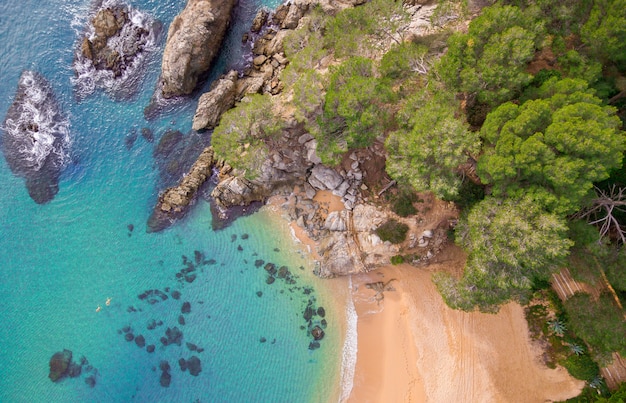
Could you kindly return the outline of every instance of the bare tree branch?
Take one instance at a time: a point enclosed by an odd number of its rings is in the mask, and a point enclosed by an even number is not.
[[[580,211],[574,216],[575,218],[586,219],[588,223],[593,225],[600,224],[600,240],[608,236],[613,235],[617,237],[622,243],[626,245],[626,225],[620,223],[615,216],[615,212],[626,212],[626,188],[619,187],[613,185],[606,191],[595,187],[595,192],[598,197],[593,200],[591,206]]]

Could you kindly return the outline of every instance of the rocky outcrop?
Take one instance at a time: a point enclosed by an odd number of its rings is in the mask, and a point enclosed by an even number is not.
[[[209,70],[210,66],[220,47],[231,16],[234,0],[189,0],[185,8],[179,15],[175,17],[169,28],[167,39],[162,61],[161,81],[161,92],[163,97],[168,98],[183,95],[190,94],[196,86],[200,76]]]
[[[68,369],[70,365],[72,358],[72,351],[65,349],[61,352],[58,352],[53,355],[50,360],[49,365],[50,369],[49,373],[49,377],[51,381],[56,382],[68,375]]]
[[[267,195],[267,189],[257,183],[240,176],[231,176],[219,182],[214,189],[211,194],[218,206],[224,209],[227,209],[236,206],[244,206],[256,201],[263,201]]]
[[[192,130],[210,129],[214,128],[218,123],[222,114],[234,106],[236,98],[236,85],[238,74],[236,71],[231,71],[225,77],[218,80],[213,84],[211,90],[200,97],[196,111],[193,120]]]
[[[2,149],[8,165],[12,172],[26,180],[26,186],[30,196],[36,203],[42,204],[52,200],[58,191],[58,183],[60,174],[69,159],[67,152],[70,142],[70,121],[62,112],[50,85],[44,77],[33,71],[24,71],[20,77],[13,102],[9,107],[2,128]]]
[[[73,65],[76,76],[74,81],[79,96],[84,97],[93,91],[98,86],[112,91],[116,97],[128,96],[132,94],[139,81],[133,77],[139,72],[144,55],[155,50],[158,37],[161,31],[161,24],[142,12],[115,0],[109,0],[101,3],[86,27],[75,53],[75,59]]]
[[[166,189],[159,197],[158,201],[153,213],[148,222],[148,232],[157,232],[169,226],[173,221],[182,217],[191,203],[194,201],[199,188],[202,186],[211,175],[212,169],[216,164],[212,147],[207,147],[200,155],[188,173],[177,186]]]

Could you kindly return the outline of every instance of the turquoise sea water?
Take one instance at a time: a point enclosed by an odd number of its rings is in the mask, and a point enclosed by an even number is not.
[[[14,176],[3,157],[0,166],[0,402],[291,402],[336,400],[341,338],[336,312],[320,281],[310,276],[310,264],[265,212],[242,218],[222,231],[212,232],[209,204],[200,199],[186,218],[161,233],[146,233],[146,223],[158,194],[158,176],[152,152],[160,136],[170,128],[189,134],[195,103],[194,98],[178,104],[176,109],[147,122],[142,115],[156,84],[164,38],[159,43],[153,58],[145,61],[146,66],[137,95],[129,100],[115,101],[99,90],[79,102],[75,96],[72,67],[74,47],[90,6],[89,0],[3,0],[0,4],[0,117],[5,115],[13,99],[20,74],[26,69],[37,71],[48,80],[64,113],[70,118],[71,145],[67,153],[71,161],[61,175],[58,194],[47,204],[36,204],[29,196],[22,178]],[[226,67],[241,63],[240,38],[259,6],[276,7],[276,1],[264,4],[241,0],[225,50],[211,76],[218,76]],[[48,378],[50,356],[64,349],[72,350],[75,361],[84,355],[93,369],[84,364],[81,376],[52,383]],[[183,0],[137,0],[127,3],[163,22],[165,29],[185,4]],[[309,350],[310,337],[302,313],[311,300],[315,307],[325,306],[328,325],[319,349]],[[288,267],[299,278],[291,285],[279,280],[268,286],[264,269],[253,264],[259,259]],[[177,360],[195,355],[201,360],[202,372],[196,377],[182,371]],[[179,328],[183,333],[182,346],[161,344],[166,328]],[[125,140],[130,132],[150,127],[157,141],[150,143],[139,136],[131,147]],[[125,329],[156,347],[152,354],[125,339]],[[171,384],[166,389],[159,384],[161,361],[170,364]],[[149,290],[158,290],[169,297],[152,304],[138,297]],[[176,276],[192,262],[196,279],[190,283]],[[191,303],[191,312],[181,315],[183,302]],[[148,325],[153,319],[164,323],[150,330]],[[191,351],[186,343],[193,343],[205,351]],[[97,384],[92,388],[84,380],[94,376]],[[182,294],[178,300],[172,297],[174,289]]]

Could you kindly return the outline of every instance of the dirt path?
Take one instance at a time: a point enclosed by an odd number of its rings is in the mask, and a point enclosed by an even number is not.
[[[447,307],[432,282],[430,271],[408,267],[388,267],[366,274],[353,277],[355,306],[359,315],[358,332],[358,353],[353,393],[350,402],[542,402],[564,400],[579,394],[584,382],[573,380],[564,368],[551,370],[541,363],[539,348],[530,341],[522,307],[513,303],[505,305],[497,315],[458,312]],[[396,291],[385,291],[385,298],[378,306],[372,298],[375,292],[363,286],[368,282],[392,279],[397,279],[392,283]],[[446,265],[458,263],[447,259]]]

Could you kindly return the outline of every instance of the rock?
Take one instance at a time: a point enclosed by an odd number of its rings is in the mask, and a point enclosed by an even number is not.
[[[190,313],[191,309],[191,305],[190,302],[184,302],[181,308],[181,313],[186,314]]]
[[[196,376],[202,371],[200,359],[196,356],[191,356],[187,361],[187,367],[191,375]]]
[[[218,80],[213,84],[211,90],[200,97],[193,120],[192,130],[211,129],[217,126],[223,113],[232,108],[235,103],[237,90],[236,84],[238,75],[236,71],[231,71],[225,77]]]
[[[61,352],[54,353],[49,362],[49,377],[51,381],[56,382],[68,375],[67,373],[71,362],[72,356],[72,351],[65,349]]]
[[[339,186],[343,182],[343,178],[334,170],[323,165],[319,164],[314,166],[309,177],[308,182],[315,188],[319,190],[333,190]]]
[[[324,336],[324,331],[318,326],[314,326],[312,330],[311,329],[311,334],[314,338],[314,340],[321,340]]]
[[[150,344],[152,345],[147,345],[146,347],[146,351],[149,353],[153,353],[155,350],[155,345]]]
[[[155,320],[154,319],[150,319],[147,324],[147,329],[149,330],[151,330],[155,329],[157,325]]]
[[[168,343],[164,343],[164,345],[176,344],[180,346],[182,342],[183,334],[177,327],[169,328],[169,326],[166,330],[165,334],[167,338],[166,341]]]
[[[273,284],[275,282],[275,278],[272,276],[268,276],[266,279],[266,283],[269,285]]]
[[[70,378],[75,378],[81,375],[82,368],[81,365],[73,361],[71,361],[68,367],[67,374]]]
[[[195,198],[197,192],[200,187],[211,175],[211,170],[215,162],[213,148],[210,146],[204,149],[187,174],[183,178],[178,186],[166,189],[159,197],[157,204],[148,222],[148,232],[156,232],[161,230],[172,224],[174,220],[182,217],[190,204]]]
[[[170,372],[163,371],[160,377],[160,385],[163,387],[169,387],[171,382],[171,375],[168,373]]]
[[[262,291],[257,291],[256,294],[258,297],[262,297],[263,294]]]
[[[113,4],[109,3],[101,6],[90,21],[90,25],[85,31],[75,54],[74,68],[76,72],[76,82],[78,96],[84,96],[93,91],[95,85],[114,92],[118,95],[126,97],[135,92],[138,81],[136,77],[143,55],[156,49],[157,38],[161,29],[160,23],[153,20],[150,16],[123,4]]]
[[[293,29],[297,28],[299,21],[302,17],[308,8],[308,4],[304,3],[305,4],[300,4],[292,3],[289,7],[288,11],[281,24],[281,28],[286,29]]]
[[[145,340],[144,336],[140,335],[139,334],[136,338],[135,336],[135,342],[138,347],[143,348],[145,345]]]
[[[325,317],[325,309],[322,307],[318,307],[317,311],[317,315],[323,318]]]
[[[324,228],[325,228],[331,231],[345,231],[347,228],[344,215],[343,213],[338,211],[334,211],[329,213],[324,223]]]
[[[256,201],[261,201],[265,199],[267,192],[260,184],[238,176],[234,176],[225,179],[217,184],[211,194],[218,206],[226,209],[231,207],[248,205]]]
[[[133,333],[129,332],[130,333],[126,333],[124,339],[125,337],[125,340],[129,342],[133,341],[134,337]]]
[[[267,21],[269,14],[267,10],[263,9],[262,9],[258,11],[253,20],[250,30],[253,33],[259,33],[260,31]]]
[[[265,63],[267,59],[268,58],[264,55],[257,55],[253,60],[253,64],[255,67],[259,67]]]
[[[196,86],[200,76],[208,70],[214,58],[220,49],[226,28],[229,23],[234,0],[189,0],[185,8],[179,15],[175,17],[169,28],[162,61],[161,80],[161,92],[164,98],[190,94]]]
[[[67,150],[70,143],[70,123],[68,118],[63,114],[50,85],[44,77],[33,71],[25,70],[20,77],[13,102],[9,107],[2,128],[2,151],[9,167],[14,175],[24,178],[29,195],[37,204],[43,204],[52,200],[58,191],[59,178],[68,158]]]
[[[187,348],[191,351],[195,351],[197,350],[197,346],[195,344],[188,342],[186,344]]]
[[[309,304],[305,309],[303,313],[304,320],[308,322],[308,321],[312,319],[312,318],[315,314],[315,311]]]
[[[314,350],[320,348],[320,343],[316,341],[309,343],[309,350]]]
[[[161,370],[162,371],[166,372],[170,370],[170,366],[168,362],[164,360],[160,361],[159,367]]]
[[[261,342],[259,343],[264,343],[268,340],[264,337],[261,337],[259,341]]]
[[[96,383],[96,379],[95,375],[91,375],[85,378],[85,382],[88,386],[92,388],[95,387]]]
[[[181,325],[185,325],[186,323],[185,319],[183,315],[179,315],[178,319],[178,323]]]
[[[180,358],[178,362],[179,362],[179,365],[182,372],[186,371],[188,367],[187,362],[184,358]]]
[[[178,300],[180,298],[181,294],[179,291],[175,290],[173,291],[172,291],[171,295],[173,299]]]

